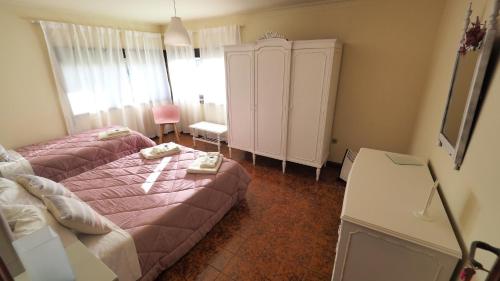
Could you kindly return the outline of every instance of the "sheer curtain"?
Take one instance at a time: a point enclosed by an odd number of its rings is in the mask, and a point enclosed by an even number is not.
[[[201,121],[208,121],[221,124],[226,124],[226,102],[225,79],[224,50],[224,45],[232,45],[240,43],[240,37],[239,26],[225,26],[221,27],[203,29],[199,31],[200,55],[200,60],[196,59],[194,53],[193,46],[181,47],[166,46],[169,71],[171,80],[174,103],[180,107],[181,111],[181,127],[183,132],[189,132],[189,125]],[[200,95],[204,96],[204,104],[200,104]]]
[[[202,29],[199,32],[200,53],[199,78],[201,87],[200,93],[204,95],[204,117],[206,121],[222,124],[226,124],[226,98],[225,75],[224,50],[224,46],[231,45],[240,44],[240,28],[236,25]]]
[[[174,100],[174,104],[180,107],[181,116],[180,127],[183,132],[189,132],[189,125],[203,120],[203,115],[201,106],[199,100],[199,91],[200,81],[198,80],[197,67],[194,54],[194,50],[192,46],[175,47],[173,46],[166,46],[167,56],[170,78]]]
[[[168,81],[165,71],[159,72],[159,65],[165,66],[163,59],[159,59],[158,53],[161,49],[161,38],[157,37],[155,45],[153,39],[144,40],[149,34],[134,37],[135,33],[131,35],[126,32],[124,39],[128,39],[125,50],[122,45],[121,34],[119,30],[109,28],[41,21],[41,25],[48,49],[51,63],[68,132],[72,134],[88,129],[101,127],[114,124],[124,125],[150,136],[154,135],[156,130],[150,114],[152,104],[171,102]],[[156,74],[141,75],[137,73],[146,69],[150,70]],[[139,89],[138,85],[151,84],[145,88]],[[155,65],[142,66],[142,70],[138,71],[142,63]],[[130,51],[128,61],[123,55]]]
[[[138,117],[142,117],[143,131],[150,136],[156,135],[157,127],[154,123],[151,107],[168,103],[172,103],[170,90],[163,51],[163,45],[160,33],[152,33],[132,31],[124,31],[124,36],[126,60],[132,94],[134,107]]]

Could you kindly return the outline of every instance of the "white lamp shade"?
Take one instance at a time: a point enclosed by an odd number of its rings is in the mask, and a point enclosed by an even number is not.
[[[178,46],[187,46],[191,45],[191,41],[188,33],[186,29],[182,23],[181,18],[177,17],[172,17],[164,36],[164,41],[165,45]]]

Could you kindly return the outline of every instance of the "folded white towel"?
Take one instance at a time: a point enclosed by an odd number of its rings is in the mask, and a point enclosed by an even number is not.
[[[169,143],[161,144],[153,147],[142,149],[140,152],[142,156],[146,159],[150,159],[148,160],[162,158],[168,156],[178,153],[182,150],[180,148],[176,143],[170,142]]]
[[[223,158],[223,154],[219,154],[219,156],[215,166],[212,168],[205,168],[201,167],[202,161],[204,161],[205,155],[202,155],[196,159],[193,163],[190,164],[187,170],[188,173],[209,174],[216,174],[218,171],[222,163]]]
[[[212,168],[216,167],[217,164],[220,156],[220,153],[218,152],[207,152],[206,155],[205,155],[199,158],[202,158],[200,166],[202,168]]]
[[[98,135],[98,139],[100,140],[104,140],[116,138],[128,135],[132,132],[131,131],[129,128],[125,127],[120,127],[122,128],[115,128],[101,132]]]

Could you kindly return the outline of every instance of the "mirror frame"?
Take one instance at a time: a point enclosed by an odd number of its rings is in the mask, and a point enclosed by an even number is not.
[[[466,104],[459,131],[456,144],[451,144],[444,134],[444,128],[447,114],[453,91],[453,87],[459,63],[460,54],[458,50],[456,58],[445,110],[443,116],[439,136],[439,145],[443,147],[453,159],[455,164],[455,169],[459,169],[463,161],[467,145],[470,138],[473,123],[476,113],[479,99],[486,71],[493,47],[496,34],[496,19],[498,15],[498,8],[500,0],[494,0],[493,7],[493,11],[487,23],[486,33],[483,39],[469,89]],[[464,30],[461,39],[463,39],[470,23],[470,17],[472,13],[471,2],[466,13]]]

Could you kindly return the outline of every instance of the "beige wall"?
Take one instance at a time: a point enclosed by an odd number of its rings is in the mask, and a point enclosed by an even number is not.
[[[192,29],[229,24],[243,24],[242,35],[244,42],[254,41],[265,31],[277,31],[285,34],[290,40],[302,39],[338,38],[345,42],[345,47],[334,128],[334,137],[339,141],[333,148],[333,160],[340,161],[346,148],[370,147],[405,152],[409,149],[412,153],[428,157],[441,183],[441,187],[462,235],[467,244],[477,239],[500,245],[499,203],[500,193],[500,150],[495,147],[500,141],[498,126],[500,118],[500,70],[493,71],[484,103],[461,170],[454,170],[452,160],[436,143],[454,62],[454,54],[461,30],[467,0],[449,0],[445,1],[353,0],[334,4],[315,5],[250,13],[188,22],[188,27]],[[12,7],[0,3],[0,105],[0,143],[8,147],[16,147],[64,135],[65,131],[44,43],[38,26],[30,23],[29,19],[38,18],[152,31],[159,31],[160,27],[109,19],[101,19],[89,16],[29,9],[25,7]],[[488,0],[473,0],[473,7],[478,15],[487,15]]]
[[[196,30],[201,28],[231,24],[242,25],[242,41],[251,42],[267,31],[275,31],[285,34],[290,40],[307,39],[340,38],[345,44],[344,55],[336,108],[333,137],[339,142],[332,146],[331,160],[340,162],[347,147],[357,150],[361,147],[369,147],[404,152],[408,150],[415,120],[422,87],[428,65],[435,33],[435,28],[440,18],[444,1],[428,0],[419,1],[381,0],[354,0],[331,4],[303,6],[186,22],[188,29]]]
[[[0,7],[0,33],[3,37],[0,41],[0,101],[2,109],[0,111],[0,143],[7,147],[15,147],[64,135],[65,131],[62,115],[59,109],[50,71],[41,39],[35,26],[28,21],[21,19],[8,10]]]
[[[89,16],[75,15],[70,13],[45,11],[38,9],[34,10],[26,7],[14,6],[8,6],[4,4],[0,4],[0,64],[0,143],[6,147],[13,148],[62,136],[66,134],[65,126],[59,105],[57,95],[42,33],[39,26],[31,23],[31,19],[46,19],[79,23],[109,26],[149,31],[159,31],[160,26],[152,26],[109,19],[101,19]]]
[[[499,122],[500,118],[500,70],[498,66],[498,56],[493,59],[493,65],[496,69],[487,75],[491,78],[485,95],[485,99],[462,166],[460,170],[454,170],[454,165],[452,160],[442,148],[437,146],[437,138],[447,98],[457,46],[463,26],[463,21],[468,0],[447,0],[445,8],[446,16],[442,18],[439,28],[437,40],[435,44],[432,64],[427,85],[425,89],[411,150],[412,153],[428,157],[437,177],[441,183],[441,189],[448,202],[452,214],[468,248],[473,240],[482,240],[500,247],[500,151],[498,147],[500,140]],[[473,0],[474,15],[478,15],[484,19],[490,14],[491,0]]]
[[[254,41],[263,33],[270,30],[282,32],[292,39],[338,38],[345,42],[345,47],[333,137],[339,141],[333,147],[331,160],[341,161],[345,148],[370,147],[404,152],[408,150],[412,129],[417,112],[415,105],[419,102],[422,83],[427,69],[431,47],[428,43],[434,41],[435,27],[441,14],[442,1],[428,0],[419,1],[379,0],[352,0],[334,4],[308,5],[229,16],[189,22],[188,26],[194,29],[231,23],[243,25],[242,35],[245,42]],[[2,6],[0,14],[2,36],[0,57],[0,97],[7,110],[0,112],[0,143],[8,147],[15,147],[64,135],[65,131],[44,43],[38,26],[31,24],[29,18],[44,19],[145,30],[157,31],[160,27],[110,19],[104,19],[61,11],[55,12],[19,6]]]

